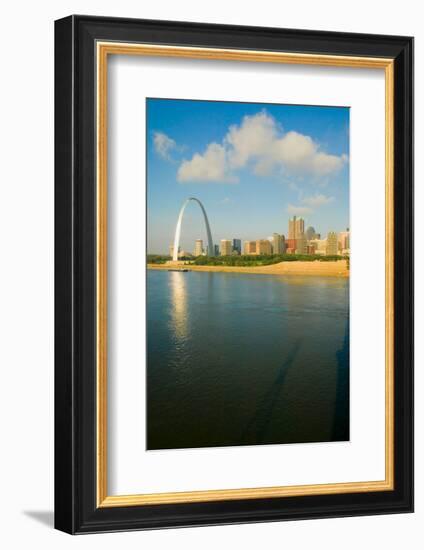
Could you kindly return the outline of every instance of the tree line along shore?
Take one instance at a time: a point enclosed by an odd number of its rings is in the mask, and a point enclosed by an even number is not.
[[[267,256],[227,256],[212,257],[202,256],[195,259],[187,260],[181,259],[176,263],[171,262],[168,256],[147,255],[147,268],[152,269],[166,270],[171,269],[185,269],[195,271],[218,272],[229,272],[285,275],[307,275],[349,277],[349,258],[344,258],[340,256],[307,256],[291,255]]]
[[[331,262],[346,261],[349,267],[349,257],[337,255],[319,255],[285,254],[274,254],[272,255],[240,255],[218,256],[208,256],[204,255],[195,257],[179,257],[179,262],[192,266],[221,266],[250,267],[263,266],[277,264],[283,262]],[[172,260],[171,256],[165,255],[147,254],[147,264],[167,264]]]

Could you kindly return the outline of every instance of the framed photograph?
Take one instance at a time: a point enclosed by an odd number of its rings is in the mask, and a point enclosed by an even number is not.
[[[72,16],[55,23],[55,298],[55,526],[71,534],[126,530],[405,512],[413,511],[413,351],[413,38],[404,37]]]

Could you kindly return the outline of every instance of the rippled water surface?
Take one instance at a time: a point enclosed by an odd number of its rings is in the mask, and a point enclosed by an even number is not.
[[[149,270],[147,282],[147,449],[155,449],[349,440],[349,279],[331,277],[311,277],[195,272],[174,272]]]

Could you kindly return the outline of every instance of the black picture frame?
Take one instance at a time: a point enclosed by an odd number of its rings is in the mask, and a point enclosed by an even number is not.
[[[172,22],[72,15],[55,22],[55,527],[70,534],[188,526],[240,523],[408,512],[413,511],[413,39],[408,37]],[[309,53],[341,56],[386,57],[394,60],[394,309],[395,313],[394,346],[394,490],[386,491],[206,502],[99,508],[96,503],[96,183],[96,158],[95,45],[98,40],[161,44]]]

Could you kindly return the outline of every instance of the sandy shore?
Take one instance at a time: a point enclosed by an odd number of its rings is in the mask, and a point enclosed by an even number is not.
[[[192,271],[219,272],[254,273],[255,274],[280,275],[299,275],[348,277],[349,273],[346,260],[332,261],[327,262],[323,261],[301,262],[302,261],[284,262],[267,266],[247,267],[213,266],[200,266],[192,265],[176,266],[175,269],[183,268]],[[167,270],[173,267],[172,266],[161,264],[148,264],[148,269]]]

